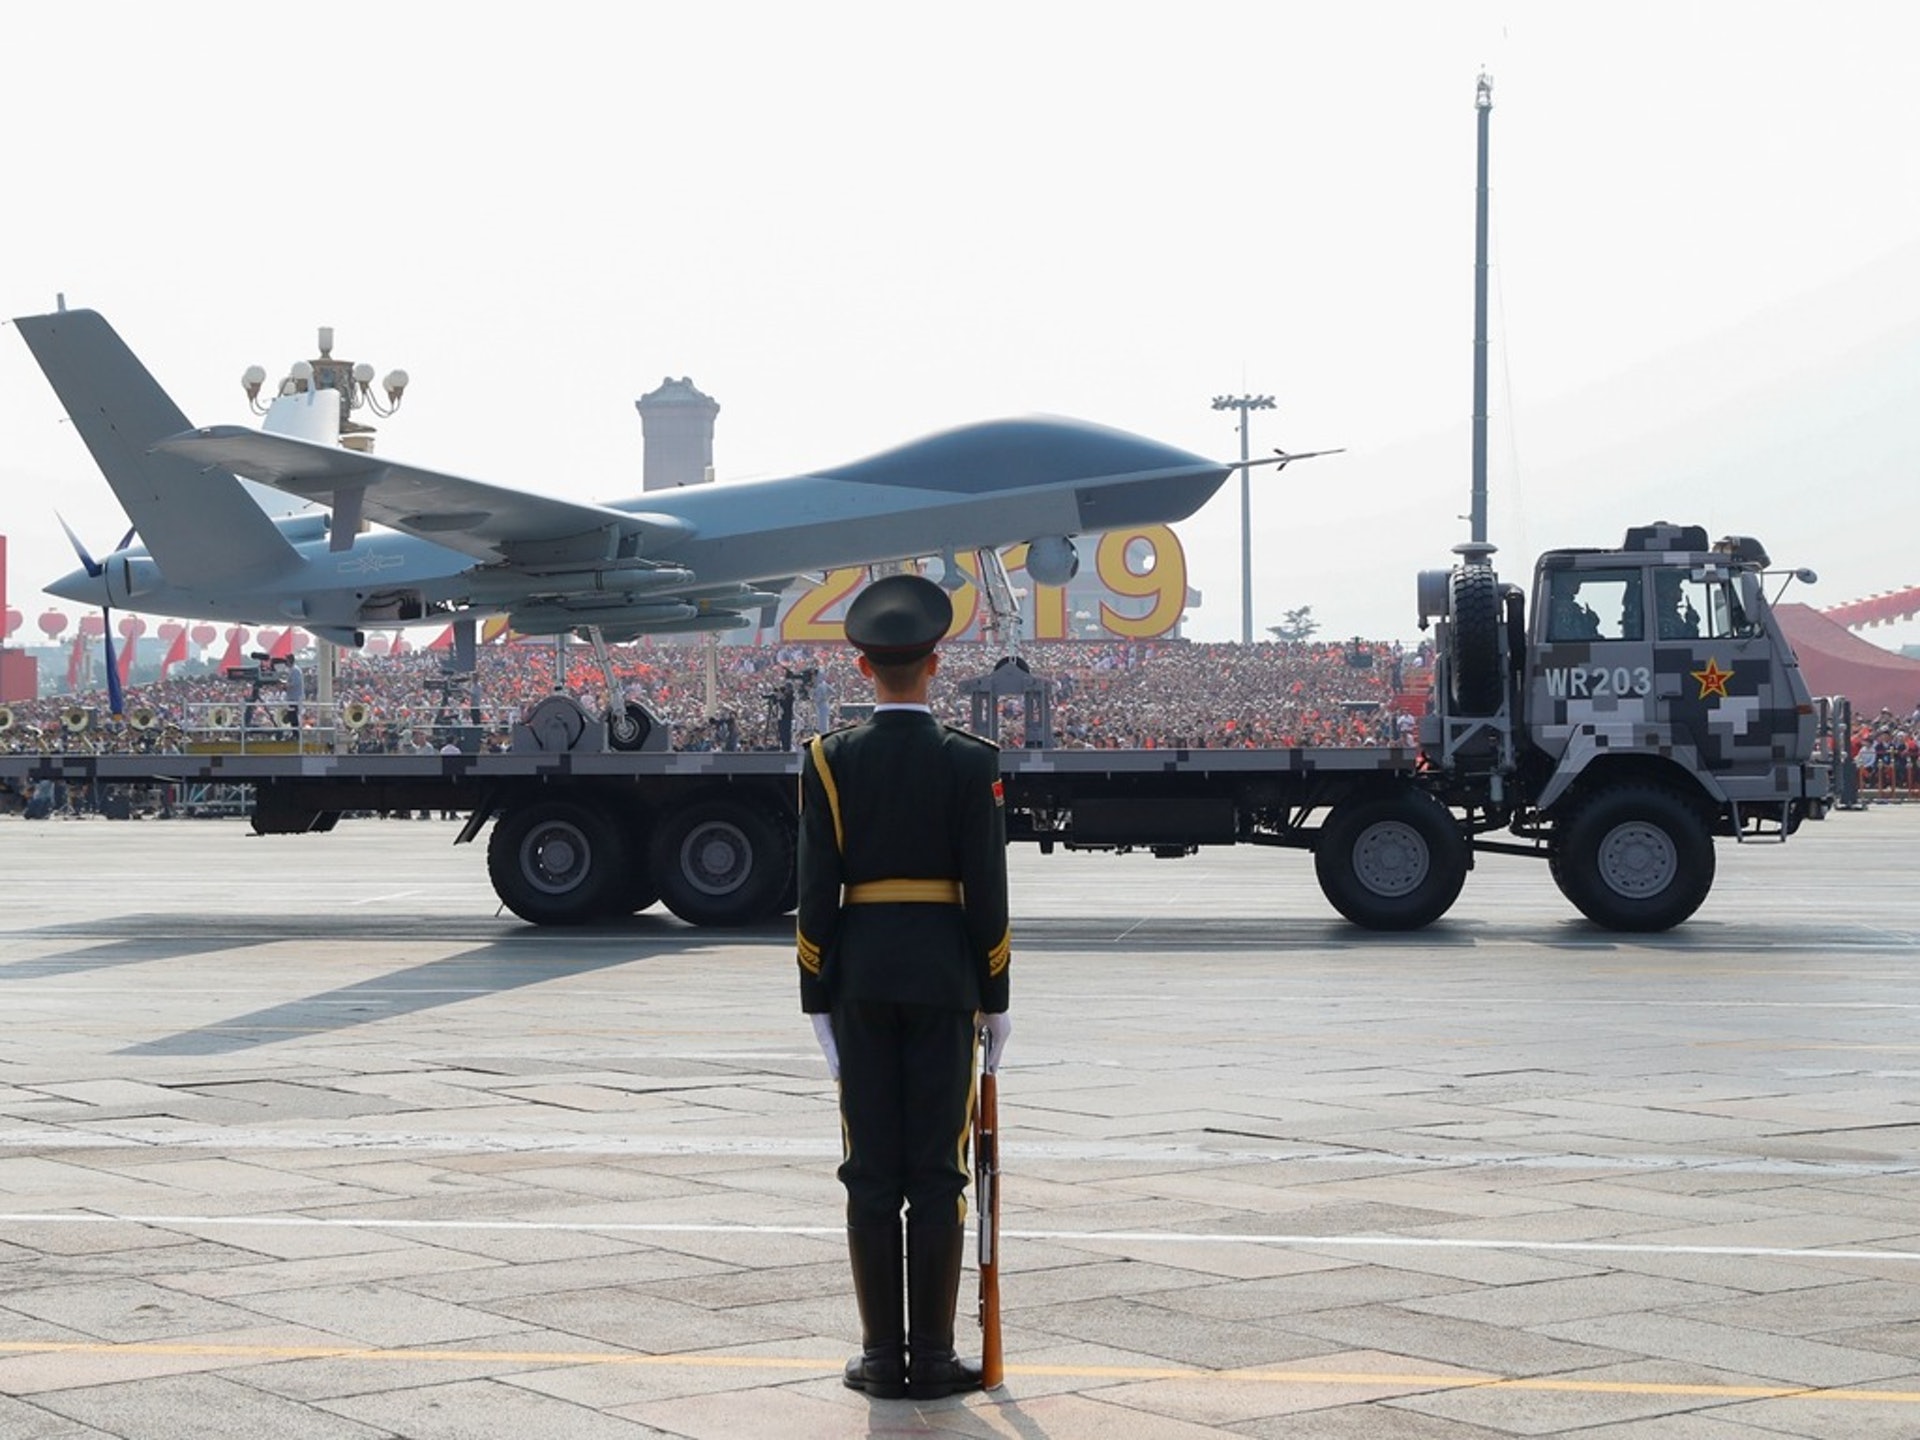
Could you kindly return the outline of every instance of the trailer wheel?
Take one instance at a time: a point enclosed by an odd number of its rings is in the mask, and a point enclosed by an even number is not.
[[[678,917],[694,925],[721,926],[747,924],[777,914],[794,868],[794,846],[783,825],[759,806],[729,798],[714,797],[692,802],[658,819],[649,849],[649,870],[666,906]]]
[[[1578,909],[1595,923],[1615,931],[1652,932],[1673,928],[1693,914],[1711,890],[1716,868],[1711,832],[1699,810],[1671,790],[1649,783],[1601,789],[1585,801],[1562,825],[1552,860],[1556,882]]]
[[[488,872],[497,895],[511,911],[533,924],[577,926],[611,914],[621,879],[631,865],[630,852],[620,825],[596,808],[568,801],[547,801],[508,811],[495,822],[488,844]]]
[[[640,913],[660,901],[660,892],[647,861],[651,831],[651,820],[647,813],[637,808],[633,812],[622,816],[625,848],[628,859],[610,888],[606,911],[609,916],[618,917]]]
[[[784,816],[780,823],[788,845],[789,862],[779,898],[773,908],[772,913],[778,915],[791,914],[797,910],[799,895],[797,860],[797,827],[791,816]]]
[[[1444,806],[1423,792],[1409,789],[1356,798],[1338,805],[1319,832],[1315,848],[1315,871],[1326,899],[1347,919],[1365,928],[1387,931],[1419,929],[1446,913],[1461,892],[1471,852],[1454,819]]]
[[[1448,652],[1452,707],[1456,713],[1469,716],[1486,716],[1498,713],[1505,688],[1498,649],[1501,626],[1499,583],[1495,572],[1482,566],[1467,566],[1454,570],[1451,582],[1451,617]]]

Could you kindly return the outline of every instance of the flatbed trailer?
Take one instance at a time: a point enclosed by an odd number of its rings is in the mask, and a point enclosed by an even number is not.
[[[196,753],[0,755],[0,782],[22,795],[42,781],[90,793],[250,789],[252,827],[262,835],[330,832],[345,817],[452,810],[468,816],[455,843],[474,841],[491,819],[487,868],[502,902],[534,924],[583,923],[645,908],[659,900],[693,924],[745,924],[791,908],[799,755],[773,752],[626,752],[607,750],[458,755]],[[1420,751],[1411,746],[1267,749],[1005,750],[1000,755],[1011,843],[1182,856],[1203,845],[1260,844],[1318,849],[1326,836],[1311,819],[1367,793],[1406,795],[1421,765]],[[1419,803],[1445,857],[1426,857],[1430,883],[1414,887],[1422,911],[1452,903],[1471,860],[1468,839],[1452,846],[1443,806]],[[1434,917],[1382,914],[1375,922],[1396,929]]]

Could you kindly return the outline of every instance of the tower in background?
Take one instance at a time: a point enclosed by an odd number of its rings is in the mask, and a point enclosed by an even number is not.
[[[702,483],[712,478],[713,438],[719,403],[699,390],[686,376],[676,380],[667,376],[659,387],[634,402],[643,426],[643,489],[649,491]]]

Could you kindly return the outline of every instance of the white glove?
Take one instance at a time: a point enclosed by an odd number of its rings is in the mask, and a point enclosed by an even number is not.
[[[824,1013],[814,1013],[809,1016],[816,1039],[825,1059],[831,1081],[839,1082],[840,1068],[836,1042],[833,1033],[830,1014]]]
[[[983,1015],[981,1022],[985,1035],[982,1057],[982,1072],[989,1075],[997,1074],[1012,1028],[1010,1015],[1003,1012]]]

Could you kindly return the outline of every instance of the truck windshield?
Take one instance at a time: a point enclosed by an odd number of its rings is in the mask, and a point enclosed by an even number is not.
[[[1730,578],[1699,579],[1681,569],[1654,571],[1655,622],[1656,634],[1660,640],[1724,639],[1752,635],[1756,630],[1740,599],[1736,585]]]

